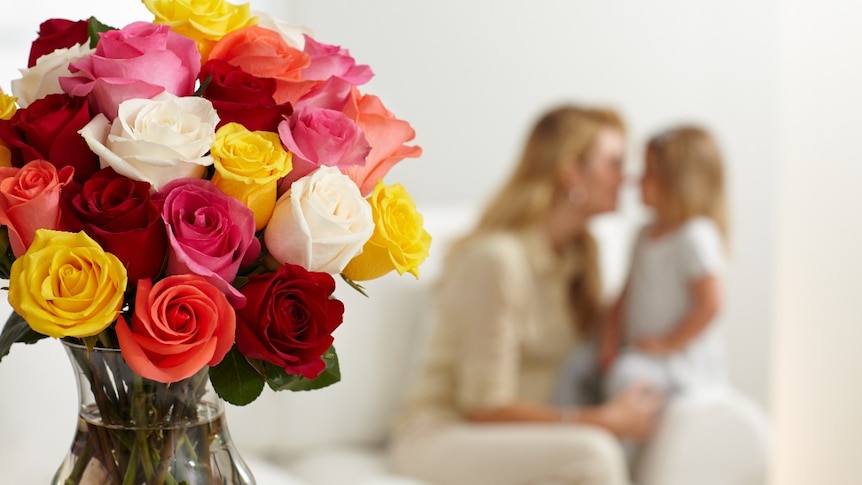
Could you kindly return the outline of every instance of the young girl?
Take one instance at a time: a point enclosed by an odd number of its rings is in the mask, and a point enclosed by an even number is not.
[[[615,396],[633,382],[644,382],[666,395],[686,390],[699,385],[722,382],[725,372],[717,318],[721,307],[720,284],[725,263],[726,217],[722,160],[716,143],[706,131],[698,127],[683,126],[652,138],[646,149],[646,165],[641,184],[643,203],[654,211],[654,220],[639,233],[635,246],[628,281],[619,299],[612,309],[599,344],[599,367],[605,371],[605,397]]]

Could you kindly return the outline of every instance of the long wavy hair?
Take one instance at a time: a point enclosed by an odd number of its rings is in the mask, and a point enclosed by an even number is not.
[[[566,196],[559,180],[560,166],[567,161],[578,160],[579,168],[583,168],[587,162],[587,155],[601,130],[608,127],[624,132],[624,123],[615,111],[607,109],[594,109],[570,105],[564,105],[551,110],[542,116],[536,123],[529,134],[517,166],[507,181],[485,207],[474,229],[460,241],[464,242],[480,235],[498,231],[514,231],[546,221],[558,198]],[[572,242],[584,256],[584,271],[574,277],[570,284],[571,301],[576,319],[575,325],[583,335],[590,334],[595,328],[603,312],[602,289],[599,267],[597,246],[593,237],[586,230],[582,237]]]

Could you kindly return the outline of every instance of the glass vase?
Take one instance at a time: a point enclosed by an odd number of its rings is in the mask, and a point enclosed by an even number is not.
[[[83,346],[64,342],[64,346],[74,368],[79,390],[78,422],[71,448],[52,481],[52,485],[254,485],[255,481],[235,448],[227,428],[222,401],[212,389],[206,367],[188,379],[168,384],[153,381],[139,376],[128,366],[119,350],[97,348],[90,352]]]

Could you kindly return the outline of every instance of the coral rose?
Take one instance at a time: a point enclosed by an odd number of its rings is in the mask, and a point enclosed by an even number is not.
[[[117,321],[116,330],[122,354],[131,369],[143,377],[163,383],[176,382],[192,376],[205,366],[214,366],[221,362],[234,343],[236,327],[236,315],[222,292],[197,275],[174,275],[161,280],[154,284],[149,280],[143,280],[138,284],[135,302],[135,312],[130,326],[121,316]]]

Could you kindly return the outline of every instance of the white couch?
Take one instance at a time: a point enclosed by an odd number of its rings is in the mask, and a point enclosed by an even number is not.
[[[305,393],[266,393],[254,403],[244,408],[227,407],[230,432],[261,485],[424,485],[416,481],[394,475],[387,466],[384,450],[387,428],[419,358],[421,346],[427,327],[427,288],[437,274],[446,243],[472,222],[472,211],[465,208],[423,208],[428,229],[435,238],[430,259],[422,269],[422,279],[390,275],[365,285],[371,298],[365,298],[341,283],[336,294],[346,303],[345,323],[335,332],[342,372],[342,382],[329,388]],[[767,418],[747,399],[731,389],[716,389],[678,399],[670,405],[652,446],[644,455],[640,485],[764,485],[768,446]],[[59,343],[45,340],[32,347],[16,346],[0,366],[0,485],[47,484],[71,441],[75,417],[75,391],[72,373]],[[609,242],[605,247],[619,244],[622,221],[600,223],[598,238]],[[607,271],[620,271],[622,267],[605,253]]]

